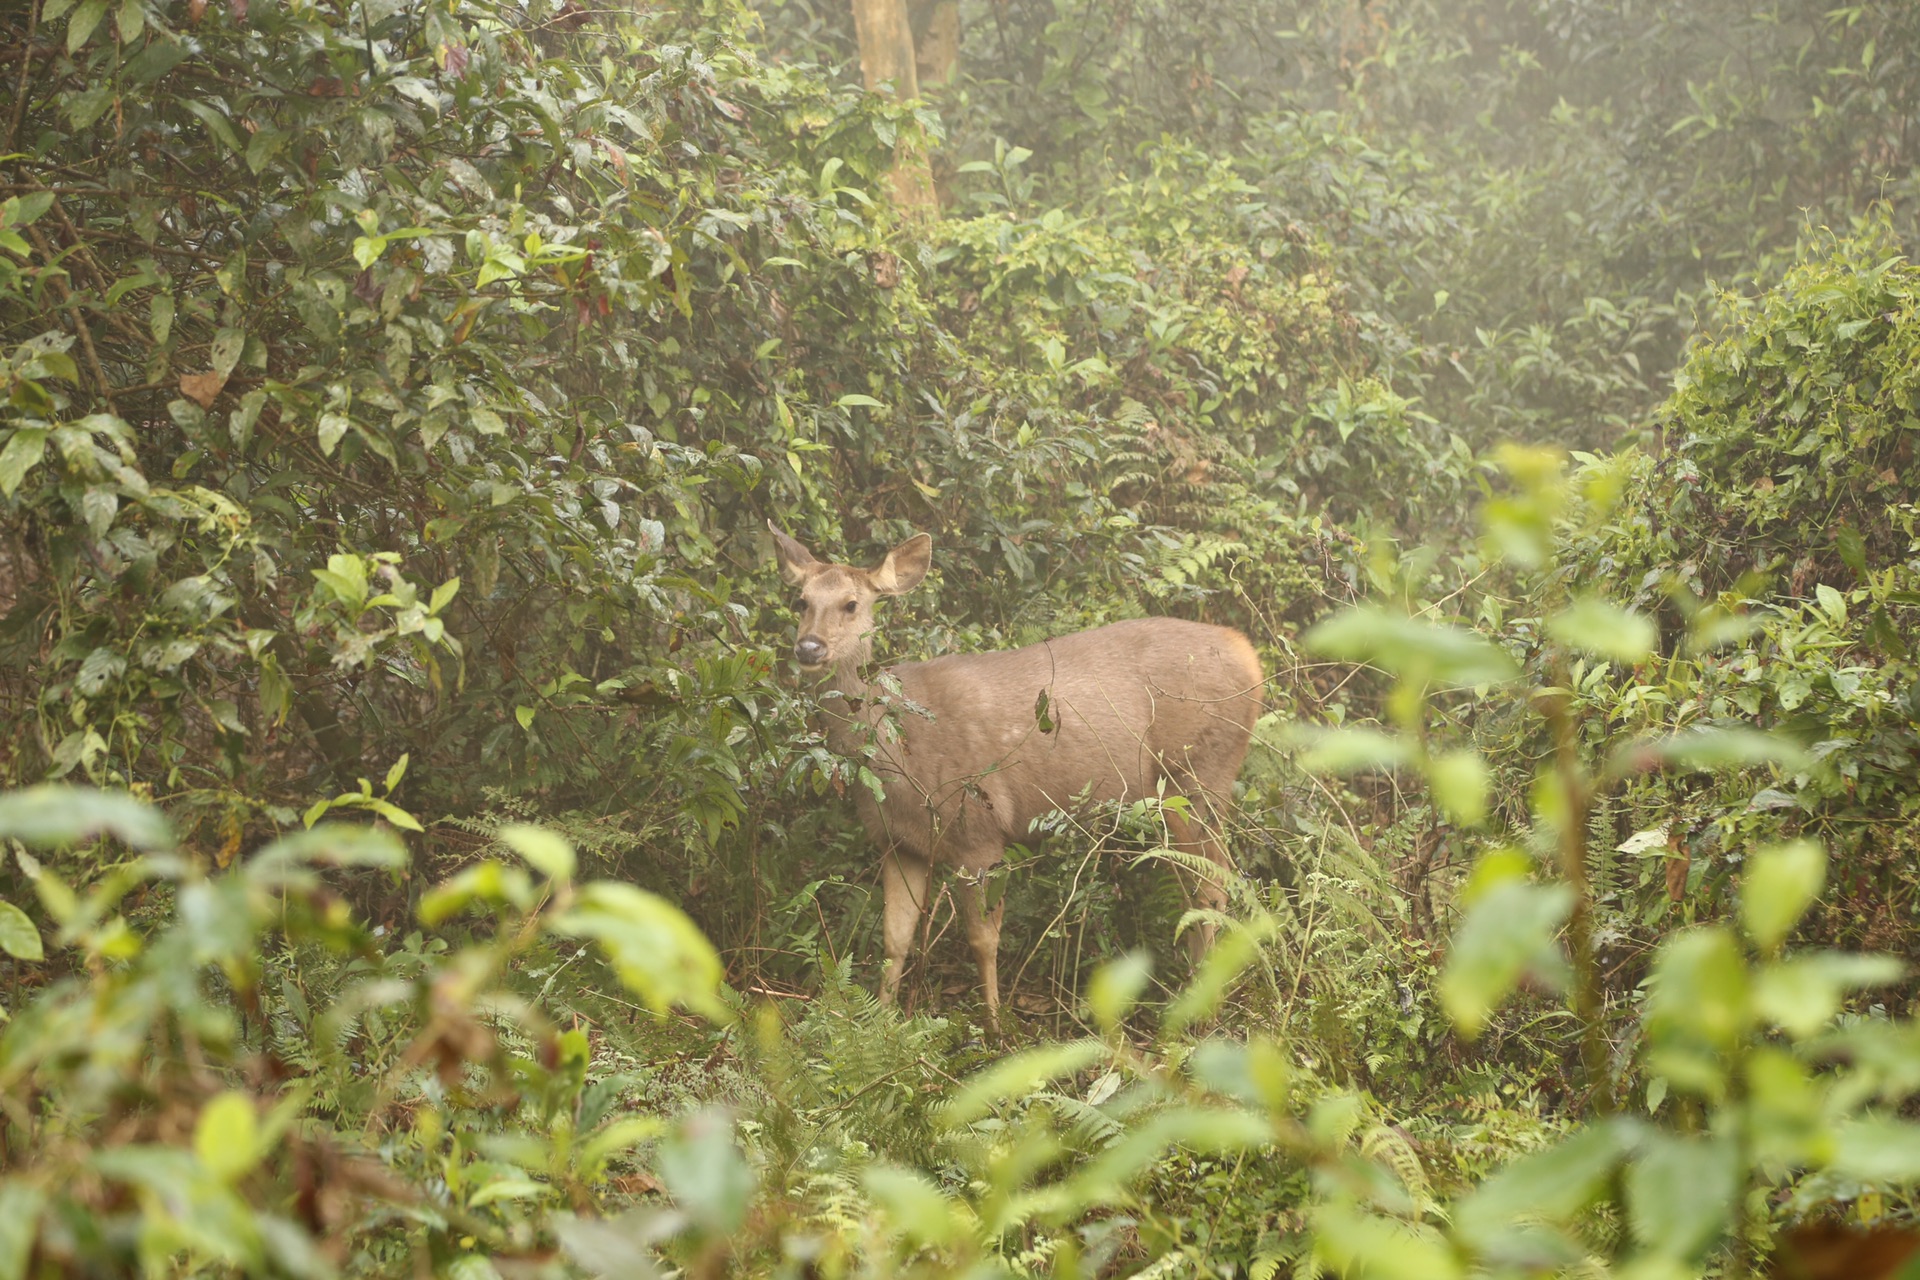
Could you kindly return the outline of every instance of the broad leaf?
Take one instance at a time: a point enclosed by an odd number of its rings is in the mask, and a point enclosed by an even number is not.
[[[1650,657],[1659,637],[1653,620],[1594,596],[1585,596],[1546,621],[1549,634],[1563,645],[1594,656],[1631,665],[1639,663]]]
[[[105,833],[136,849],[152,850],[170,848],[174,839],[167,823],[156,809],[124,792],[105,791],[61,785],[45,784],[0,796],[0,838],[15,838],[31,845],[76,845]]]

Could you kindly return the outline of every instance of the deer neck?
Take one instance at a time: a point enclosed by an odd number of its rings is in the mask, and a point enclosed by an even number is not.
[[[846,755],[857,753],[870,742],[873,719],[873,686],[866,677],[870,648],[862,645],[863,652],[847,657],[830,668],[818,686],[817,697],[823,712],[829,745],[839,754]]]

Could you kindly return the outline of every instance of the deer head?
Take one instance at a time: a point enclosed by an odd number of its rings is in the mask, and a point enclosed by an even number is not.
[[[867,569],[819,561],[801,544],[769,523],[783,580],[799,589],[795,607],[799,623],[793,653],[796,663],[809,672],[830,668],[858,667],[871,659],[874,602],[882,597],[904,594],[922,582],[930,565],[932,541],[926,533],[913,536],[889,552],[875,568]]]

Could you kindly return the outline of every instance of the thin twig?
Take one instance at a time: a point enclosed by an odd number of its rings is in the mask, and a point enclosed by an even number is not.
[[[91,330],[86,321],[81,306],[67,285],[63,271],[49,278],[73,318],[90,369],[98,385],[98,389],[108,408],[117,412],[113,391],[97,353]],[[26,227],[27,234],[50,263],[58,256],[43,235],[34,227]]]
[[[20,67],[16,85],[14,107],[8,124],[4,145],[0,147],[0,152],[11,153],[24,118],[29,73],[40,8],[39,0],[30,0],[27,36],[21,48]]]

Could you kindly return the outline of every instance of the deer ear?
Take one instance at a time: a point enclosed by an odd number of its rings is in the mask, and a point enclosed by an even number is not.
[[[780,530],[769,520],[766,525],[773,538],[776,556],[782,576],[789,584],[797,585],[805,581],[820,563],[803,545]]]
[[[931,537],[923,533],[910,538],[892,550],[877,567],[867,573],[875,590],[884,595],[899,595],[910,591],[923,580],[930,566],[932,547]]]

